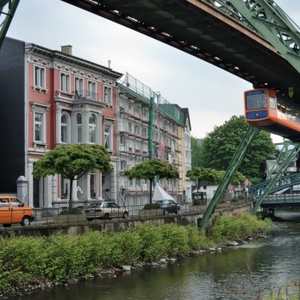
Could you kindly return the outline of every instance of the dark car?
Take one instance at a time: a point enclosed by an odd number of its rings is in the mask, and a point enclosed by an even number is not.
[[[103,219],[120,218],[127,219],[129,214],[126,208],[127,207],[122,207],[115,203],[116,202],[106,201],[99,201],[101,202],[92,203],[85,209],[86,217],[88,221],[95,219]]]
[[[174,201],[172,200],[159,200],[155,202],[163,209],[163,213],[164,215],[168,215],[169,213],[173,213],[178,214],[180,210],[180,205]]]

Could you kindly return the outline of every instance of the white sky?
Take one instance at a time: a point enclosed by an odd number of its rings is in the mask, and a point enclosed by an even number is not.
[[[176,103],[182,107],[188,107],[192,126],[192,136],[199,138],[203,138],[217,126],[221,125],[232,116],[243,114],[243,91],[252,88],[251,84],[229,73],[192,56],[124,27],[58,0],[21,0],[8,32],[7,36],[40,45],[53,50],[60,50],[61,45],[73,45],[73,55],[89,60],[102,65],[108,66],[108,60],[111,60],[111,66],[113,70],[123,73],[127,72],[172,103]],[[292,0],[277,0],[276,2],[296,23],[300,24],[300,1]],[[274,142],[282,142],[282,137],[274,137]]]

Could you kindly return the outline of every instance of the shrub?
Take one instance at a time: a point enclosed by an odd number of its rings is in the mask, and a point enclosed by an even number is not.
[[[118,267],[124,264],[135,264],[139,262],[151,263],[167,256],[172,257],[178,254],[183,254],[189,251],[213,246],[217,242],[246,236],[254,232],[265,230],[273,224],[268,218],[263,221],[248,213],[241,213],[235,216],[223,216],[217,219],[212,229],[213,240],[205,235],[204,230],[199,230],[194,226],[179,226],[173,223],[160,226],[156,226],[148,223],[116,233],[95,231],[76,236],[72,236],[59,233],[48,238],[36,237],[20,237],[0,238],[0,294],[17,291],[25,287],[29,282],[38,280],[45,281],[63,282],[73,278],[88,277],[98,272],[102,268]]]
[[[139,260],[141,256],[141,251],[142,247],[141,246],[143,243],[142,238],[136,230],[132,229],[128,229],[115,235],[116,243],[120,249],[121,255],[121,263],[124,264],[130,264],[134,265],[139,262]]]
[[[82,214],[82,209],[77,207],[75,208],[64,210],[63,209],[60,213],[60,215],[75,215]]]
[[[143,225],[136,227],[137,233],[138,233],[140,237],[142,242],[141,245],[140,260],[148,263],[156,261],[160,258],[165,256],[166,253],[165,248],[165,242],[162,235],[160,230],[158,230],[158,227],[148,223],[143,224]]]
[[[187,233],[188,239],[188,246],[190,250],[199,250],[201,247],[200,231],[194,226],[189,225],[185,227]]]
[[[145,204],[144,209],[159,209],[160,207],[160,205],[156,203],[152,204],[149,203]]]
[[[65,281],[71,278],[75,275],[73,268],[74,258],[75,260],[73,242],[71,238],[60,233],[59,234],[51,236],[46,249],[45,256],[45,271],[44,271],[46,278],[58,282]]]
[[[34,278],[38,278],[42,279],[43,275],[43,271],[44,263],[43,265],[44,242],[44,238],[13,237],[6,239],[0,237],[0,293],[15,292],[23,288]]]
[[[172,257],[178,254],[182,253],[186,253],[190,250],[188,244],[188,240],[189,236],[188,236],[186,228],[182,226],[179,226],[173,223],[171,223],[160,227],[160,230],[164,241],[164,245],[167,257]]]
[[[263,221],[259,219],[255,216],[249,213],[243,212],[233,216],[222,216],[217,219],[212,228],[212,236],[217,242],[221,242],[232,239],[247,238],[251,234],[258,232],[266,231],[270,226],[270,220]]]

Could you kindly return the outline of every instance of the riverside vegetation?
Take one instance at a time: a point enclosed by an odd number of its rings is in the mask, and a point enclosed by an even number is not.
[[[116,233],[95,231],[76,236],[65,235],[61,233],[47,237],[18,237],[0,238],[0,297],[27,292],[32,289],[52,287],[56,284],[66,283],[82,279],[92,278],[101,274],[106,270],[121,270],[123,265],[129,265],[135,267],[145,264],[155,263],[164,258],[171,258],[190,255],[209,248],[225,245],[227,241],[236,240],[243,240],[253,236],[263,235],[273,225],[269,219],[262,220],[253,215],[244,212],[233,216],[221,216],[215,222],[208,236],[202,231],[193,226],[179,226],[174,223],[158,226],[148,223]]]

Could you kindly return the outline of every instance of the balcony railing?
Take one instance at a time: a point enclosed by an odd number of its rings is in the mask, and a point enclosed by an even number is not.
[[[98,101],[98,97],[97,93],[86,90],[75,90],[74,95],[74,100],[87,100]]]

